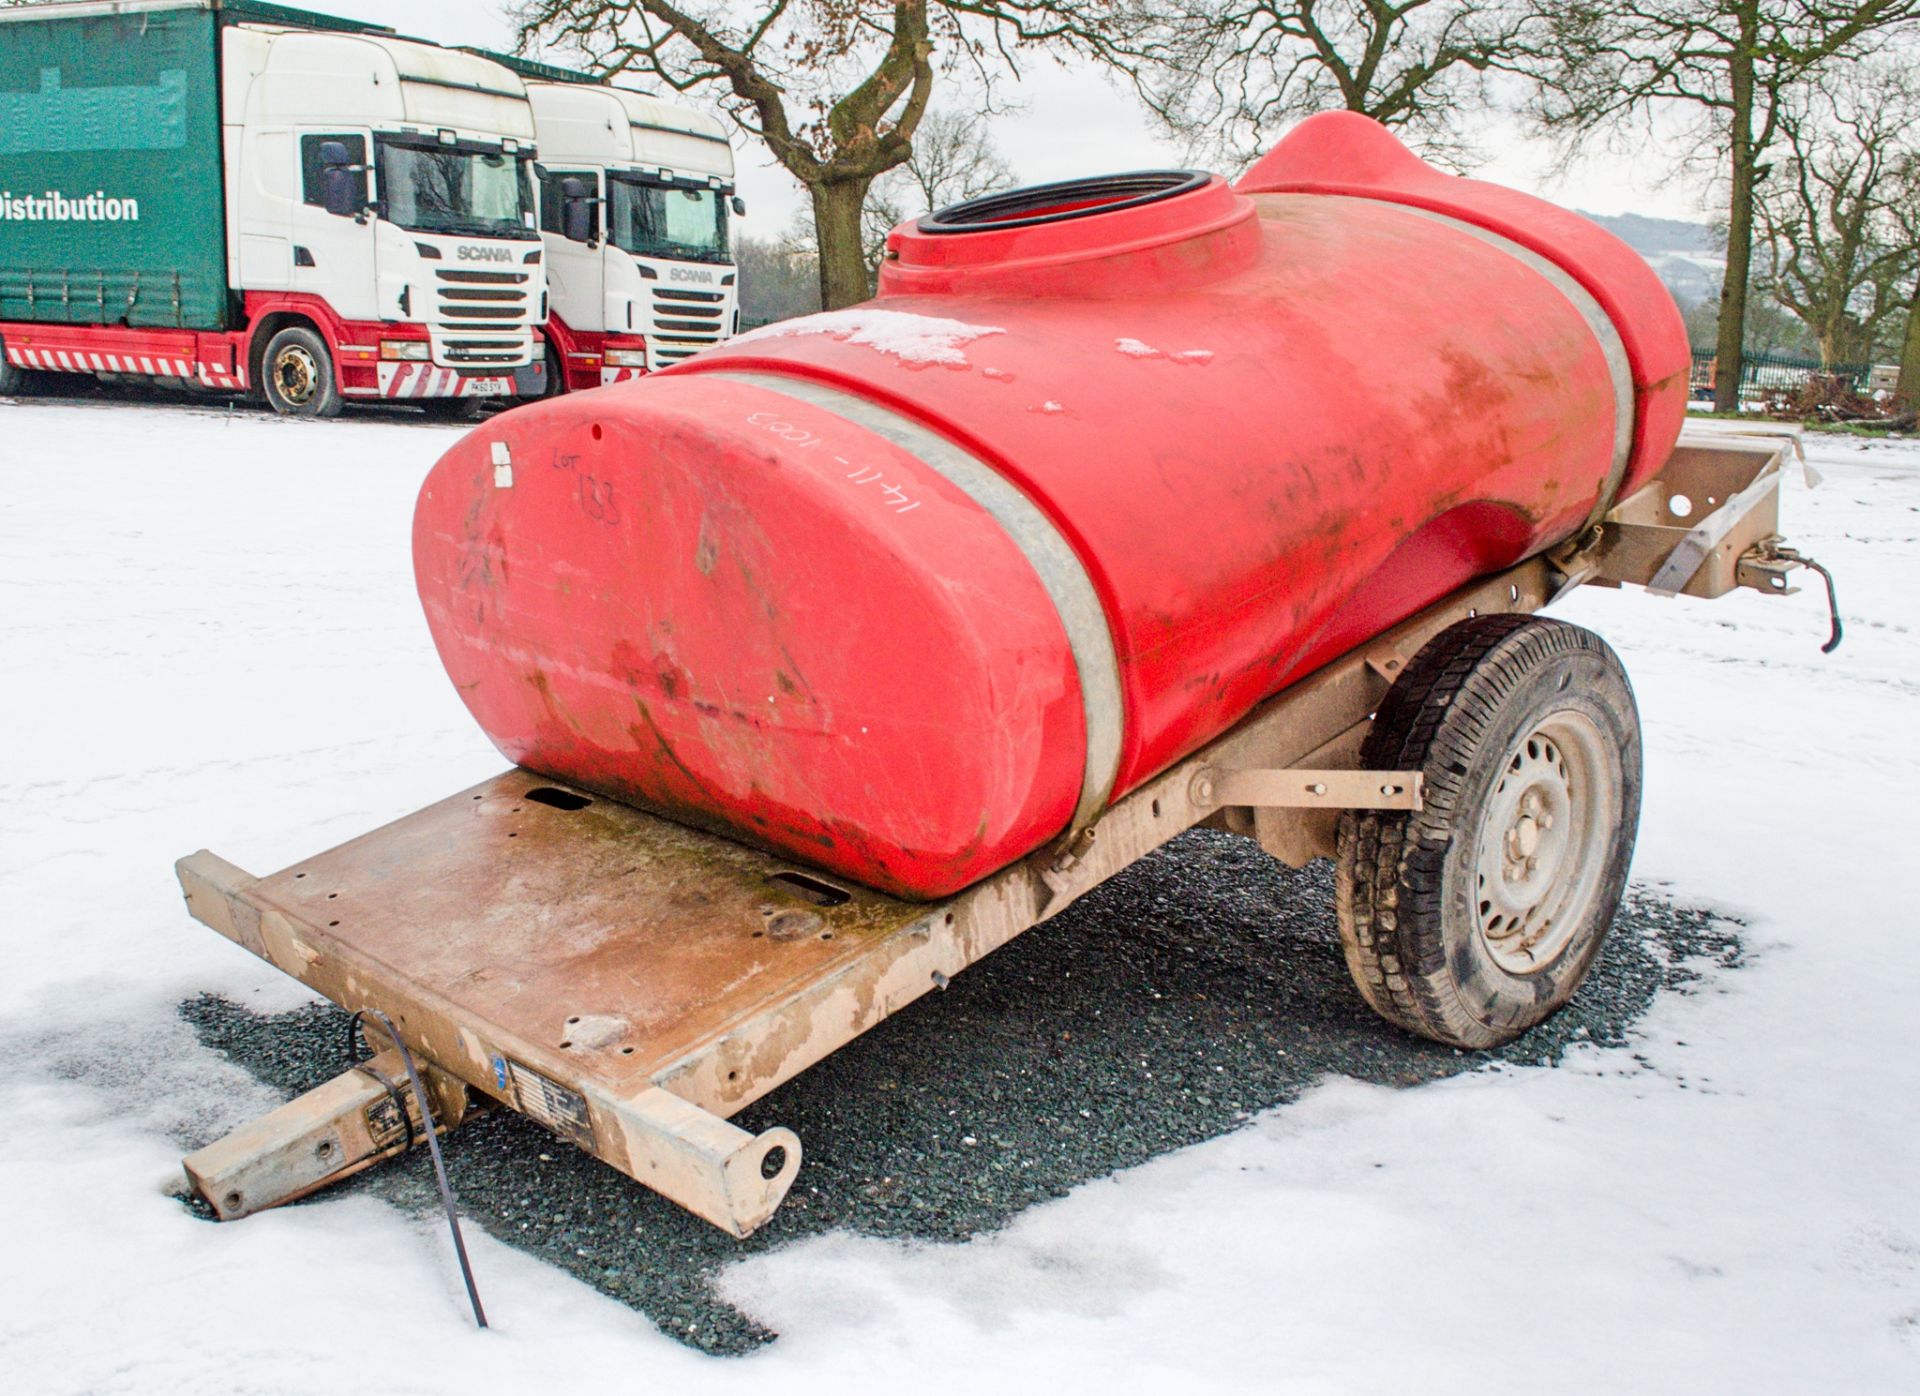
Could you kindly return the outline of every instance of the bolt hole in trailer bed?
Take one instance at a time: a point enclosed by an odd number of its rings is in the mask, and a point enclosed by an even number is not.
[[[1391,1023],[1469,1049],[1506,1040],[1566,1003],[1591,964],[1620,896],[1638,808],[1638,723],[1619,663],[1595,636],[1533,615],[1578,584],[1643,586],[1658,594],[1714,599],[1742,586],[1778,596],[1804,560],[1778,536],[1778,487],[1798,442],[1790,431],[1689,425],[1663,471],[1570,544],[1468,585],[1268,700],[1229,732],[1116,801],[1084,829],[946,898],[918,903],[872,890],[517,768],[279,872],[259,878],[204,850],[176,866],[192,915],[347,1010],[391,1019],[396,1034],[368,1033],[372,1059],[185,1159],[189,1184],[225,1220],[302,1197],[495,1106],[513,1109],[724,1230],[744,1237],[774,1214],[802,1166],[802,1141],[783,1127],[750,1134],[728,1118],[1187,829],[1204,824],[1247,836],[1287,864],[1334,857],[1344,951],[1360,994]],[[415,1062],[423,1089],[402,1090]]]

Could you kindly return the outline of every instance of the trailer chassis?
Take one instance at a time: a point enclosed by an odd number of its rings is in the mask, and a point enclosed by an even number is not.
[[[185,1159],[188,1183],[225,1220],[298,1198],[459,1124],[485,1102],[514,1109],[722,1229],[743,1237],[767,1221],[794,1182],[802,1143],[784,1127],[750,1134],[728,1118],[1181,833],[1203,823],[1249,836],[1289,865],[1331,854],[1342,809],[1419,809],[1420,773],[1355,769],[1372,713],[1423,645],[1451,625],[1479,614],[1537,611],[1582,582],[1712,598],[1742,586],[1781,595],[1801,558],[1778,539],[1778,491],[1794,442],[1790,432],[1691,428],[1662,474],[1565,547],[1469,585],[1274,697],[1231,731],[1113,804],[1091,827],[938,903],[909,903],[515,769],[268,877],[254,877],[204,849],[179,861],[177,873],[193,916],[349,1011],[394,1023],[400,1042],[369,1032],[373,1058]],[[407,1056],[418,1060],[425,1091],[402,1091]]]

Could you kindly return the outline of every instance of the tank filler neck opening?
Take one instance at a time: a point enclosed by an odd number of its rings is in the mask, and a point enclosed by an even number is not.
[[[1191,193],[1204,188],[1213,176],[1203,172],[1180,170],[1176,171],[1147,171],[1084,178],[1022,187],[969,200],[938,210],[918,220],[917,230],[923,234],[946,235],[998,231],[1036,226],[1115,212]]]
[[[950,206],[893,229],[880,270],[879,297],[919,294],[1015,294],[1023,297],[1162,294],[1236,273],[1257,261],[1260,238],[1253,202],[1235,193],[1221,176],[1186,170],[1160,170],[1083,178],[1004,191]]]

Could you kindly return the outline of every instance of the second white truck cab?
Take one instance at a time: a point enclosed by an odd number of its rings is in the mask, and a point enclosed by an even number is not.
[[[730,215],[742,211],[734,190],[733,155],[722,124],[708,115],[626,90],[587,81],[530,81],[526,82],[541,154],[538,170],[538,221],[546,250],[551,302],[547,331],[550,392],[599,386],[668,366],[737,330],[737,274],[730,247]]]

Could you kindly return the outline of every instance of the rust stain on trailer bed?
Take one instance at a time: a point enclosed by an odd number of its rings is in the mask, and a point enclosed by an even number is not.
[[[841,887],[758,853],[516,771],[258,882],[253,896],[404,978],[411,986],[520,1038],[577,1061],[613,1089],[641,1089],[694,1045],[861,953],[921,915],[925,909],[855,887]]]

